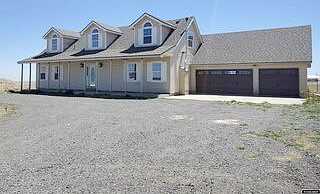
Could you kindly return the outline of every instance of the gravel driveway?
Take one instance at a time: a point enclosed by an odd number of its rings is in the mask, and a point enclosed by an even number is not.
[[[0,96],[0,103],[16,104],[16,114],[0,122],[0,192],[41,193],[45,192],[64,193],[92,193],[129,192],[142,193],[148,192],[165,193],[210,193],[300,193],[302,188],[320,188],[320,157],[308,153],[274,140],[247,135],[268,130],[280,130],[291,122],[285,114],[285,106],[274,106],[266,110],[250,106],[232,105],[220,102],[208,102],[200,101],[155,99],[143,100],[101,99],[78,97],[63,97],[32,95],[4,94]],[[320,122],[305,120],[299,124],[303,127],[320,129]]]

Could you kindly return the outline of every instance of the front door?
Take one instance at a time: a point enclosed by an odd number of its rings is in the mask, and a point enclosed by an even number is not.
[[[96,66],[95,64],[91,64],[86,66],[86,80],[87,88],[90,89],[95,89],[96,87]]]

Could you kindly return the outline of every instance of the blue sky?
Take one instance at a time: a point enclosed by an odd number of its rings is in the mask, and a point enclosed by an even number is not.
[[[20,67],[16,62],[21,59],[39,53],[45,46],[45,42],[42,38],[43,34],[52,26],[79,31],[83,29],[92,19],[116,26],[128,25],[132,22],[144,12],[148,12],[158,17],[165,19],[179,18],[192,15],[196,17],[200,29],[203,34],[250,30],[269,28],[285,27],[311,24],[313,32],[313,62],[312,67],[309,71],[309,74],[313,74],[320,73],[320,0],[270,0],[266,1],[250,0],[243,0],[239,1],[231,0],[142,0],[80,0],[56,0],[52,1],[36,0],[5,0],[1,2],[0,11],[0,22],[2,26],[0,29],[0,36],[2,39],[0,57],[0,78],[5,78],[19,80],[20,72]]]

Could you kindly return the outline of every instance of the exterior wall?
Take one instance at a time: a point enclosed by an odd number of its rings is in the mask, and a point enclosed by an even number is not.
[[[114,91],[124,91],[125,87],[124,86],[124,73],[123,64],[122,60],[112,60],[111,71],[111,90]]]
[[[101,61],[97,62],[97,85],[96,87],[97,91],[109,91],[110,83],[109,76],[110,78],[110,63],[109,63],[106,61]],[[99,63],[102,63],[102,67],[99,66]]]
[[[310,65],[307,63],[266,63],[262,64],[233,64],[211,65],[191,65],[190,74],[190,92],[195,94],[196,90],[196,70],[205,69],[253,69],[253,87],[254,95],[259,95],[259,69],[277,68],[281,69],[282,68],[298,68],[299,70],[299,83],[300,97],[304,97],[307,87],[307,69]]]
[[[91,38],[91,33],[94,28],[96,28],[99,30],[100,40],[100,49],[103,49],[109,46],[118,36],[118,35],[107,32],[103,30],[97,26],[96,25],[92,25],[82,34],[79,40],[79,44],[76,44],[76,49],[83,48],[87,49],[91,49],[89,43],[89,38]]]
[[[201,42],[197,34],[198,33],[196,29],[196,24],[194,21],[187,30],[193,32],[194,41],[193,42],[193,47],[191,48],[187,47],[187,33],[184,33],[181,38],[181,40],[172,53],[171,62],[171,67],[170,65],[171,70],[170,79],[171,79],[170,94],[174,95],[177,94],[188,94],[189,92],[190,77],[189,68],[189,64],[195,52],[198,48],[200,46]],[[184,71],[187,70],[189,71]]]
[[[153,45],[160,45],[160,28],[161,26],[158,21],[153,20],[145,17],[146,18],[141,19],[134,27],[134,45],[137,46],[144,46],[144,45],[140,43],[142,42],[141,37],[143,38],[142,33],[144,32],[142,31],[144,23],[148,21],[152,24],[154,30],[152,35],[154,36],[153,38],[154,42]],[[139,37],[140,39],[141,40],[139,43]],[[141,33],[140,36],[139,35],[139,33]]]
[[[143,61],[144,71],[143,70],[144,76],[143,90],[144,92],[155,93],[170,93],[170,82],[171,80],[169,74],[170,76],[170,68],[171,64],[170,62],[170,58],[156,58],[152,59],[146,59]],[[167,64],[166,73],[166,81],[164,82],[151,82],[147,81],[147,64],[154,61],[161,61],[166,63]]]
[[[38,65],[40,69],[39,68],[39,73],[42,72],[46,73],[46,79],[44,80],[40,80],[40,74],[37,78],[38,85],[38,89],[47,89],[49,87],[48,83],[49,83],[48,81],[49,77],[48,72],[49,74],[49,64],[45,64],[41,63],[42,64],[38,64]],[[44,70],[45,69],[47,70]]]
[[[56,34],[58,38],[58,51],[54,51],[54,52],[58,52],[63,51],[63,40],[62,36],[61,38],[59,34],[54,32],[55,31],[51,31],[47,36],[46,38],[47,42],[47,50],[50,52],[52,52],[51,45],[51,40],[53,35]]]
[[[197,32],[196,28],[195,23],[193,23],[188,30],[188,31],[192,31],[193,35],[193,46],[192,48],[188,47],[188,51],[192,53],[194,55],[200,44],[200,40],[198,34],[197,36]]]
[[[74,63],[70,63],[70,89],[73,90],[84,90],[85,87],[84,82],[84,68],[81,68],[80,63],[81,62],[72,62]]]
[[[97,74],[96,89],[97,91],[130,92],[162,93],[170,93],[170,58],[158,58],[118,60],[106,60],[100,61],[84,62],[84,68],[81,67],[80,62],[60,63],[60,68],[63,69],[61,75],[63,79],[55,80],[52,73],[54,65],[59,65],[59,63],[41,64],[49,68],[47,78],[46,80],[39,80],[40,76],[36,76],[40,86],[39,89],[65,90],[86,90],[85,75],[85,66],[91,64],[96,65]],[[152,82],[147,80],[147,67],[149,62],[163,62],[167,64],[166,73],[166,81],[162,82]],[[127,65],[131,63],[137,64],[137,81],[127,81]],[[100,67],[99,63],[104,64]]]

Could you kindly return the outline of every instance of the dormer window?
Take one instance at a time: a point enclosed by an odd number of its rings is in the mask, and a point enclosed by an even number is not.
[[[98,48],[99,46],[99,31],[96,29],[95,28],[92,32],[91,37],[92,48]]]
[[[193,32],[192,31],[188,31],[187,35],[188,47],[193,48]]]
[[[51,47],[52,51],[57,51],[58,49],[58,38],[56,34],[55,33],[52,37],[52,41],[51,39],[52,42]]]
[[[152,42],[152,24],[149,22],[148,22],[144,24],[143,31],[143,44],[151,44]]]

